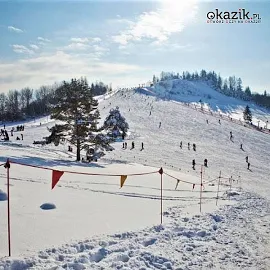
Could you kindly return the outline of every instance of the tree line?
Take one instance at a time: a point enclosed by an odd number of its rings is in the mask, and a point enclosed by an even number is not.
[[[230,76],[229,78],[223,78],[218,74],[214,71],[207,72],[207,71],[203,69],[198,73],[197,71],[192,73],[185,71],[181,74],[172,72],[166,72],[162,71],[159,77],[153,74],[153,85],[160,81],[164,81],[174,79],[180,79],[192,81],[201,81],[205,82],[217,91],[225,95],[233,97],[247,101],[252,101],[258,105],[263,106],[270,109],[270,96],[265,90],[263,94],[255,93],[252,92],[249,86],[243,87],[242,79],[234,76]]]
[[[42,86],[35,90],[28,87],[24,88],[20,90],[11,90],[7,93],[0,93],[0,121],[4,122],[7,121],[12,121],[23,120],[28,118],[40,116],[50,114],[52,105],[57,102],[56,91],[63,86],[63,83],[58,84],[56,82],[55,84],[46,86]],[[93,96],[102,95],[113,90],[111,85],[107,85],[102,82],[97,82],[91,84],[90,88],[92,92]]]

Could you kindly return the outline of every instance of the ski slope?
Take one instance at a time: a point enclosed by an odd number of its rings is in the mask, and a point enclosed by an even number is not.
[[[74,162],[75,154],[67,151],[68,144],[39,146],[32,144],[34,140],[40,140],[49,134],[47,128],[52,126],[55,122],[45,117],[25,123],[24,141],[17,141],[11,136],[11,143],[0,142],[0,162],[5,162],[7,157],[15,162],[68,171],[109,174],[123,174],[156,172],[162,167],[166,173],[187,182],[180,182],[176,190],[176,180],[164,174],[163,180],[163,224],[160,226],[160,177],[158,173],[148,175],[128,177],[123,187],[120,190],[120,177],[98,176],[87,176],[65,173],[55,188],[51,191],[51,171],[27,167],[11,163],[11,204],[12,258],[8,259],[6,201],[0,199],[0,269],[156,269],[268,269],[270,262],[270,209],[269,204],[270,196],[269,167],[270,136],[221,119],[221,125],[216,117],[203,114],[189,107],[184,106],[178,101],[195,102],[194,97],[183,94],[179,94],[171,100],[166,98],[156,89],[141,90],[120,91],[106,98],[99,98],[102,123],[111,108],[118,106],[129,124],[130,128],[127,140],[128,149],[123,150],[121,141],[113,144],[115,151],[109,152],[99,162],[90,164]],[[202,213],[199,209],[201,165],[206,157],[208,161],[208,168],[203,168],[203,180]],[[0,169],[0,189],[6,193],[6,171],[3,165]],[[206,183],[219,176],[220,172],[224,178],[220,187],[219,200],[216,207],[217,181]],[[240,116],[242,107],[232,103],[234,108],[225,112]],[[57,209],[45,211],[39,208],[44,203],[54,203]],[[257,117],[269,118],[268,112],[256,107]],[[221,103],[226,104],[226,97],[216,97],[212,107]],[[245,156],[249,156],[251,165],[248,171]],[[214,100],[214,90],[204,88],[212,95]],[[233,142],[228,138],[231,130],[234,137]],[[195,170],[192,169],[191,161],[196,160]],[[135,149],[130,150],[132,140],[135,144]],[[196,151],[192,150],[192,143],[196,143]],[[229,177],[234,178],[230,189]],[[142,141],[145,149],[140,151]],[[191,145],[190,151],[187,147],[189,141]],[[239,149],[242,142],[244,151]],[[178,147],[182,140],[183,148]],[[13,125],[6,125],[9,130]]]

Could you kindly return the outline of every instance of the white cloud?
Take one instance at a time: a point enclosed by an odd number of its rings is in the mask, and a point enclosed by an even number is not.
[[[71,42],[76,43],[85,43],[89,42],[89,39],[87,38],[71,38],[71,40],[70,38]]]
[[[100,62],[94,59],[92,54],[85,54],[84,56],[78,55],[73,55],[60,51],[59,51],[53,54],[45,54],[33,57],[29,59],[21,59],[14,62],[0,62],[0,79],[2,91],[7,91],[10,89],[20,89],[28,86],[34,88],[44,84],[52,84],[56,81],[68,80],[74,77],[78,77],[85,76],[89,78],[89,81],[94,80],[102,80],[107,83],[112,82],[119,83],[117,82],[125,83],[124,78],[128,81],[138,72],[143,71],[142,67],[134,65],[119,63]],[[14,70],[16,70],[16,74],[14,74]]]
[[[95,38],[90,38],[90,42],[91,41],[95,43],[101,42],[101,39],[98,37],[93,37]]]
[[[38,46],[34,44],[31,44],[28,46],[35,50],[39,50],[39,47]]]
[[[14,44],[15,45],[11,45],[13,49],[13,51],[17,53],[28,54],[34,54],[34,51],[29,49],[26,47],[22,45]]]
[[[82,51],[89,49],[90,47],[90,45],[83,43],[78,42],[74,42],[64,47],[64,50],[84,50]]]
[[[74,42],[60,49],[64,51],[69,51],[74,53],[74,52],[78,54],[83,53],[91,54],[92,55],[97,59],[99,58],[108,52],[109,52],[109,49],[101,46],[97,44],[84,43],[78,42]]]
[[[12,26],[8,26],[8,30],[18,33],[23,33],[24,31],[18,28]]]
[[[42,42],[52,42],[50,40],[42,37],[38,37],[37,39]]]
[[[91,38],[83,37],[85,38],[72,38],[69,40],[73,43],[96,43],[101,42],[101,39],[99,37],[95,37]]]
[[[157,11],[145,12],[138,17],[137,20],[132,23],[130,22],[128,27],[117,35],[112,37],[114,42],[118,43],[122,45],[127,45],[131,41],[139,41],[145,38],[154,40],[161,43],[167,40],[174,33],[181,32],[184,28],[195,16],[197,10],[197,6],[196,1],[192,0],[188,1],[176,1],[170,0],[164,1],[161,2],[161,7]]]

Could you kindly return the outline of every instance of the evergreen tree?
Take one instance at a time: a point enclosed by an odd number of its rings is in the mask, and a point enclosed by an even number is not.
[[[252,122],[252,116],[249,106],[247,105],[243,113],[243,116],[244,120],[248,122]]]
[[[153,76],[153,84],[155,85],[157,82],[156,76],[154,74]]]
[[[238,98],[242,98],[243,96],[243,89],[242,82],[241,78],[239,78],[237,79],[236,92],[236,97]]]
[[[219,91],[223,90],[222,89],[222,79],[220,75],[218,75],[217,81],[217,85],[216,89]]]
[[[94,147],[94,154],[104,155],[103,150],[110,150],[109,142],[103,134],[99,133],[101,130],[97,128],[99,116],[98,105],[98,101],[93,98],[93,94],[91,89],[88,85],[86,79],[72,79],[71,82],[63,82],[63,85],[56,89],[55,94],[56,104],[53,106],[51,118],[65,122],[62,124],[57,124],[49,130],[52,132],[48,139],[48,142],[54,142],[57,146],[62,138],[64,138],[68,140],[77,147],[77,161],[80,161],[80,153],[82,149],[89,149],[89,147]]]
[[[236,89],[236,80],[234,76],[230,76],[229,79],[229,91],[231,96],[235,97],[236,95],[235,91]]]
[[[249,97],[251,97],[251,91],[249,86],[248,85],[245,89],[245,94]]]
[[[207,74],[205,70],[201,70],[200,74],[200,78],[203,80],[206,80]]]
[[[199,76],[197,70],[194,75],[194,79],[197,80],[199,79]]]
[[[182,79],[185,80],[186,79],[185,72],[183,72],[182,75]]]
[[[223,89],[222,90],[225,95],[228,95],[229,94],[228,81],[229,80],[225,79],[223,85]]]
[[[126,134],[129,128],[129,126],[125,119],[121,114],[118,106],[114,109],[115,108],[111,109],[108,116],[104,122],[103,128],[110,130],[113,134],[115,136],[121,135],[126,136]]]

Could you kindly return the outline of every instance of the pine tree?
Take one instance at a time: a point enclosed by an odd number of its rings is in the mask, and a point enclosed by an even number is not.
[[[251,97],[251,91],[249,86],[248,85],[245,89],[245,94],[249,97]]]
[[[155,85],[157,82],[156,76],[154,74],[153,76],[153,84]]]
[[[121,135],[126,136],[126,134],[129,128],[129,126],[125,119],[121,114],[118,106],[115,108],[111,109],[107,118],[105,119],[103,127],[106,129],[110,130],[113,134],[114,136],[118,136]]]
[[[229,80],[225,79],[223,85],[223,87],[222,92],[226,95],[228,95],[229,94],[228,81]]]
[[[238,78],[237,81],[236,91],[237,93],[236,97],[238,98],[242,98],[243,96],[243,89],[242,82],[241,78]]]
[[[98,105],[98,101],[93,98],[92,90],[88,85],[86,79],[72,79],[71,82],[63,82],[63,85],[56,89],[55,94],[56,104],[53,106],[51,118],[65,122],[62,124],[57,124],[49,130],[52,132],[48,139],[48,142],[54,142],[57,146],[62,138],[64,138],[68,140],[77,147],[77,161],[80,161],[80,153],[82,149],[89,149],[89,147],[94,147],[94,153],[100,156],[104,155],[103,150],[110,150],[109,142],[104,135],[99,132],[102,130],[97,128],[99,116]]]
[[[247,105],[243,113],[243,116],[244,120],[248,122],[252,122],[252,116],[249,106]]]
[[[222,89],[222,79],[220,75],[218,75],[217,80],[217,85],[216,89],[219,91],[223,90]]]

